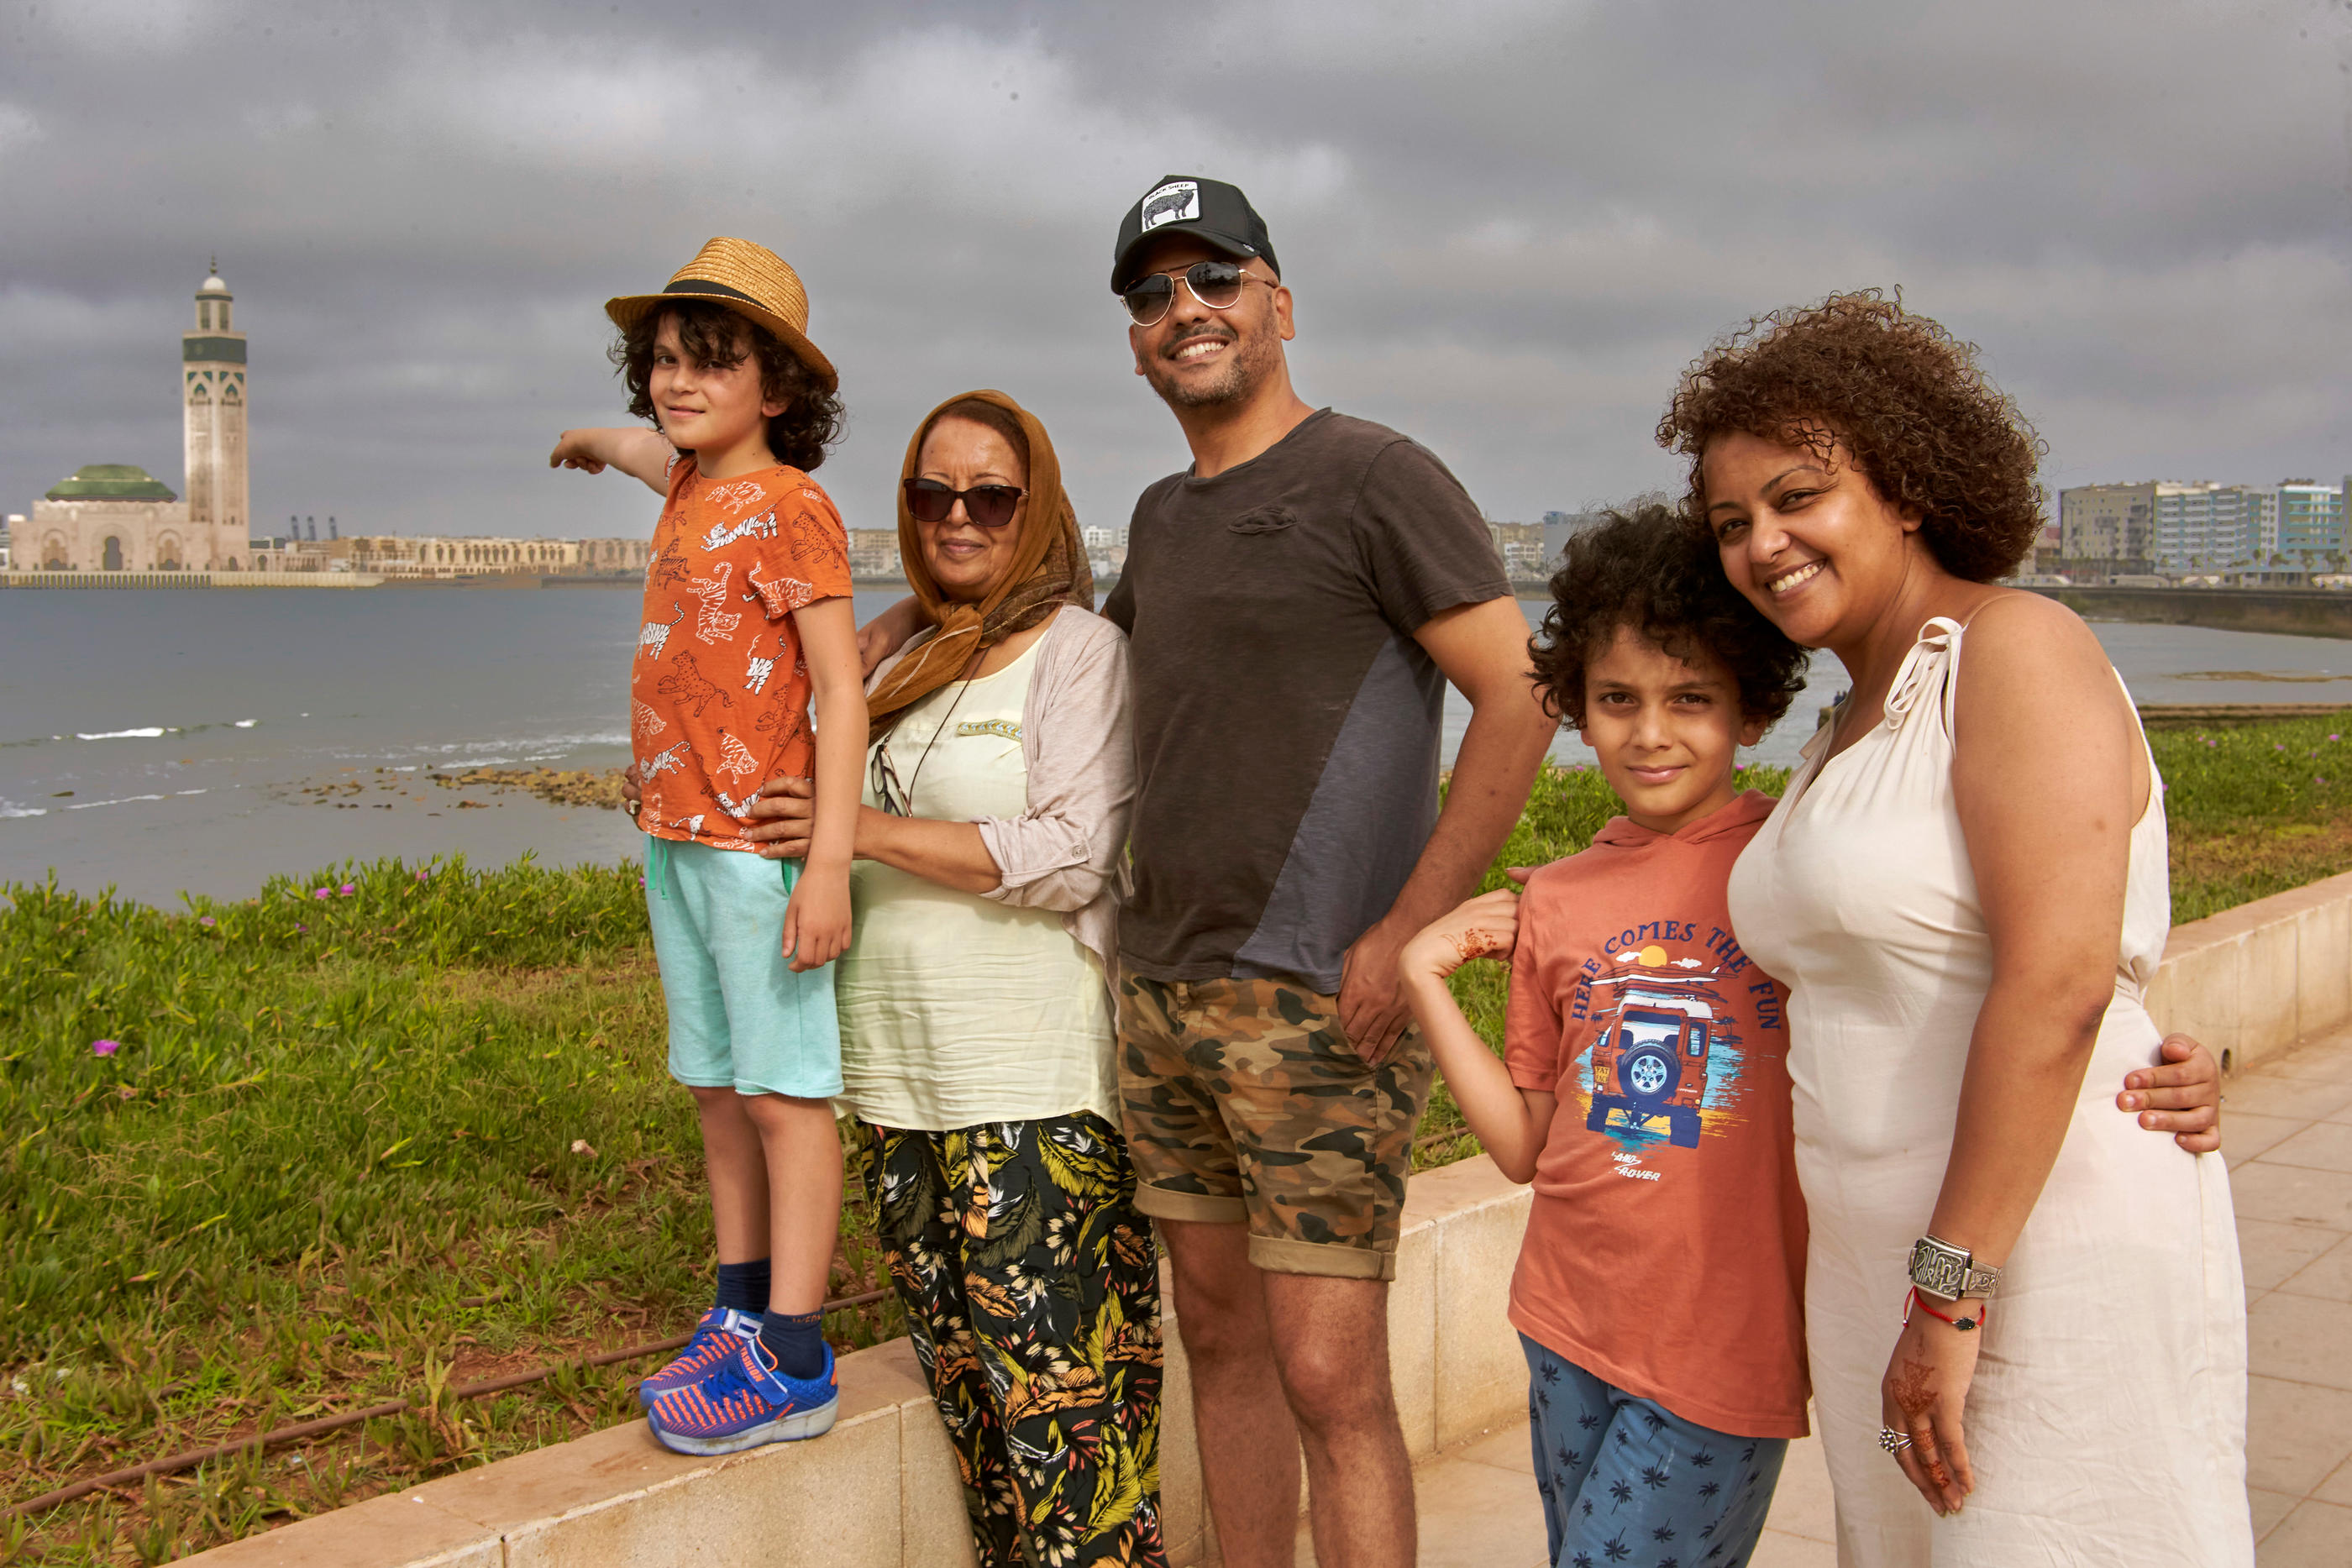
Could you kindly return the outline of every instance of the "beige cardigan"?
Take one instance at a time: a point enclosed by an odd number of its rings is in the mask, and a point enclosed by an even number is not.
[[[1044,634],[1024,706],[1021,741],[1027,777],[1027,809],[1021,817],[977,821],[984,846],[1000,869],[1000,885],[983,896],[1014,906],[1061,911],[1065,928],[1098,957],[1116,999],[1118,962],[1117,917],[1118,874],[1136,786],[1126,636],[1111,622],[1075,605],[1064,605]],[[867,682],[869,692],[905,653],[903,649],[878,666]]]

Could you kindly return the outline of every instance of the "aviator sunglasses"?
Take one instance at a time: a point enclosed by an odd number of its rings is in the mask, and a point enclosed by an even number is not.
[[[937,480],[918,477],[904,479],[902,487],[911,517],[926,524],[948,521],[957,501],[963,501],[969,520],[982,528],[998,529],[1012,522],[1025,490],[1014,486],[988,483],[958,491]]]
[[[1120,296],[1136,325],[1149,329],[1165,318],[1174,302],[1177,278],[1181,277],[1196,299],[1205,308],[1221,311],[1230,308],[1239,301],[1244,284],[1255,281],[1275,286],[1271,280],[1253,277],[1237,263],[1223,260],[1204,260],[1175,271],[1150,274],[1138,279]]]

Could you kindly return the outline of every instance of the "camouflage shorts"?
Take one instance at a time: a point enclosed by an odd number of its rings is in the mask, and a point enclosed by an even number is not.
[[[1418,1030],[1410,1030],[1383,1063],[1366,1064],[1345,1038],[1335,999],[1297,982],[1247,978],[1164,983],[1130,975],[1119,981],[1118,1062],[1125,1128],[1139,1179],[1137,1207],[1163,1219],[1247,1224],[1251,1261],[1278,1273],[1391,1279],[1412,1136],[1430,1089],[1433,1059]]]

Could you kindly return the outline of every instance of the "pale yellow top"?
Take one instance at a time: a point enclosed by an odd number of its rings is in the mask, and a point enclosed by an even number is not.
[[[1053,909],[1018,906],[951,889],[876,862],[859,861],[852,873],[855,936],[836,976],[845,1105],[862,1120],[887,1127],[937,1131],[1091,1111],[1117,1125],[1112,1015],[1101,965]],[[885,753],[915,816],[951,821],[1019,819],[1027,810],[1027,773],[1022,743],[1023,712],[1039,654],[1036,644],[993,674],[942,688],[911,706],[870,758],[865,804],[880,807],[874,756]]]

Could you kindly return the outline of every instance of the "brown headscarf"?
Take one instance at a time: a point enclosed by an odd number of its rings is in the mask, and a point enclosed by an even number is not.
[[[874,737],[886,734],[905,707],[959,678],[979,652],[1042,621],[1065,602],[1093,609],[1093,581],[1070,501],[1064,490],[1055,451],[1042,423],[1004,392],[982,389],[949,399],[922,420],[907,448],[898,501],[898,528],[902,565],[916,599],[937,633],[905,654],[867,697]],[[947,410],[970,401],[1002,408],[1018,422],[1028,444],[1025,507],[1012,561],[979,603],[946,599],[929,567],[919,529],[907,504],[903,481],[918,475],[923,442]]]

